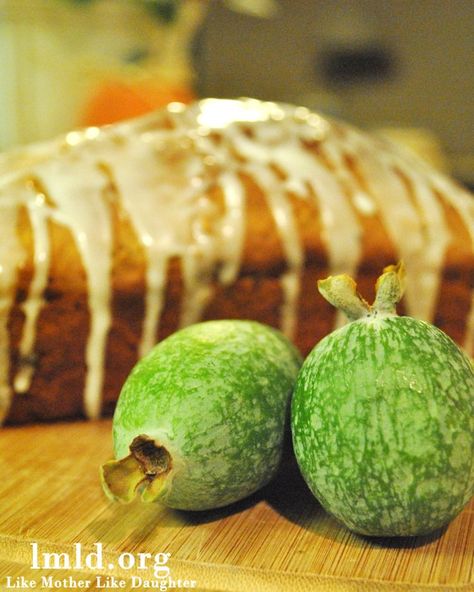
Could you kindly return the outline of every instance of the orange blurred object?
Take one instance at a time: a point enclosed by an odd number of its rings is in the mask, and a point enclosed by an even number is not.
[[[147,82],[127,83],[120,81],[110,80],[103,83],[92,97],[86,106],[79,122],[80,126],[98,126],[111,123],[141,115],[175,101],[189,103],[197,98],[190,87]]]

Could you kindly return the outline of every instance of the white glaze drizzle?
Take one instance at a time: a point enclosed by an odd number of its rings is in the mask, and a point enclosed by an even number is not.
[[[458,211],[474,242],[474,212],[470,197],[444,178],[367,135],[332,122],[305,109],[251,100],[236,101],[207,99],[188,107],[178,104],[135,121],[101,129],[93,128],[68,134],[64,141],[45,143],[24,153],[0,158],[4,173],[0,178],[1,227],[7,242],[0,246],[0,291],[4,310],[0,318],[0,375],[8,377],[8,318],[19,259],[12,258],[5,246],[17,241],[12,230],[18,206],[24,204],[29,212],[35,241],[35,268],[24,309],[25,319],[20,347],[22,357],[34,353],[35,335],[50,263],[47,220],[67,226],[74,238],[87,276],[91,325],[86,350],[87,373],[84,399],[87,416],[96,418],[100,412],[106,344],[111,320],[111,217],[104,195],[110,182],[143,247],[147,263],[145,309],[139,355],[146,353],[157,339],[170,259],[180,258],[184,288],[179,326],[198,321],[213,295],[216,281],[229,286],[238,277],[246,229],[246,195],[243,176],[250,176],[261,189],[274,220],[288,266],[280,278],[282,291],[281,326],[290,337],[296,331],[299,294],[305,256],[290,198],[315,201],[331,273],[356,273],[362,255],[360,218],[378,213],[399,255],[406,263],[408,278],[407,303],[410,314],[430,320],[434,313],[443,261],[449,238],[437,192]],[[38,192],[25,192],[25,181],[36,179],[54,205],[47,207]],[[16,390],[28,390],[32,370],[20,370],[15,381]],[[0,382],[0,406],[7,408],[12,391],[7,381]],[[466,344],[472,346],[474,329],[474,298],[467,329]],[[223,197],[223,212],[210,194],[218,189]],[[357,174],[347,166],[347,155],[357,165]],[[317,142],[319,153],[306,147]]]
[[[279,187],[279,179],[271,169],[249,164],[245,169],[251,173],[264,192],[267,203],[273,216],[287,262],[288,269],[284,271],[280,279],[283,293],[283,301],[280,324],[284,333],[291,337],[294,333],[296,328],[296,307],[300,289],[300,277],[304,259],[303,249],[296,228],[296,224],[290,203],[285,194]]]
[[[183,300],[181,325],[190,322],[192,308],[201,310],[207,299],[208,291],[207,286],[208,282],[201,278],[198,260],[213,261],[214,257],[208,243],[213,241],[198,225],[196,219],[207,208],[212,207],[210,200],[205,197],[204,178],[205,168],[201,159],[192,154],[192,146],[186,138],[181,138],[171,131],[158,138],[150,137],[144,141],[137,137],[122,137],[118,146],[108,154],[104,155],[124,208],[129,214],[131,221],[145,251],[147,259],[147,288],[145,300],[145,314],[139,354],[144,355],[156,342],[160,315],[162,310],[168,263],[172,257],[181,257],[186,290]]]
[[[410,196],[399,177],[383,158],[379,156],[380,148],[371,138],[361,134],[350,128],[345,129],[344,149],[352,158],[359,168],[360,173],[367,185],[367,191],[375,203],[386,230],[400,257],[405,262],[407,271],[407,285],[405,299],[409,313],[414,316],[425,316],[427,312],[418,305],[419,292],[418,275],[419,264],[425,264],[424,241],[421,222],[418,212],[412,203]]]
[[[248,160],[242,169],[251,175],[261,187],[274,218],[288,264],[288,270],[281,276],[281,285],[284,292],[281,325],[282,330],[291,337],[294,333],[297,321],[296,315],[300,284],[301,271],[304,264],[304,255],[287,193],[290,191],[305,199],[316,199],[321,213],[322,236],[327,248],[331,274],[344,270],[352,274],[360,257],[360,229],[354,214],[344,198],[342,189],[338,182],[304,146],[303,140],[321,141],[329,129],[318,120],[313,127],[307,124],[309,117],[302,117],[296,120],[288,117],[283,120],[278,117],[279,125],[267,126],[257,126],[253,129],[254,137],[247,137],[237,125],[231,125],[227,131],[237,152]],[[282,183],[273,170],[272,165],[285,174],[286,182]],[[338,318],[338,325],[342,319],[341,314]],[[301,125],[305,126],[301,134]]]
[[[416,307],[412,299],[410,313],[414,316],[429,321],[434,317],[445,253],[449,243],[450,235],[444,219],[442,207],[431,186],[420,173],[416,166],[407,167],[406,163],[399,153],[386,147],[381,153],[381,159],[385,162],[386,166],[401,172],[410,186],[410,190],[418,208],[423,240],[422,256],[418,256],[412,266],[412,274],[417,276]]]
[[[34,262],[32,279],[29,286],[28,296],[22,306],[25,317],[23,329],[18,349],[20,357],[19,368],[14,378],[14,388],[16,393],[25,393],[29,390],[34,372],[35,363],[34,356],[38,318],[44,303],[43,295],[47,285],[50,259],[50,250],[48,228],[48,209],[45,196],[30,183],[25,189],[26,193],[30,193],[30,199],[26,198],[25,203],[32,227],[34,244],[33,253]]]
[[[34,175],[57,206],[52,212],[51,217],[54,221],[67,227],[71,231],[82,260],[88,283],[88,301],[90,316],[90,324],[85,356],[87,369],[84,391],[84,408],[88,417],[93,418],[100,416],[101,396],[104,376],[106,340],[111,321],[110,301],[111,295],[111,246],[112,242],[110,213],[103,197],[108,180],[98,167],[92,153],[79,156],[71,149],[60,157],[35,166],[33,170]],[[71,176],[71,170],[75,170],[75,174]]]
[[[434,189],[438,191],[441,198],[454,208],[464,224],[470,237],[473,250],[474,252],[474,200],[471,195],[461,188],[457,188],[454,192],[450,182],[444,176],[426,169],[422,162],[421,170],[430,175],[430,180]],[[466,322],[466,326],[463,347],[472,357],[474,354],[474,290],[472,288],[470,308]]]
[[[9,410],[12,398],[12,389],[9,378],[10,370],[10,340],[8,328],[9,315],[14,301],[19,266],[22,262],[24,254],[16,232],[18,209],[15,205],[7,202],[2,204],[2,198],[6,194],[0,191],[0,217],[2,228],[0,244],[0,423],[4,420]]]
[[[224,263],[221,268],[219,276],[221,282],[225,285],[231,284],[237,277],[240,266],[240,260],[243,249],[246,226],[244,213],[245,209],[245,193],[241,182],[237,175],[232,171],[222,173],[218,182],[222,190],[226,207],[226,213],[222,221],[221,230],[224,259]]]

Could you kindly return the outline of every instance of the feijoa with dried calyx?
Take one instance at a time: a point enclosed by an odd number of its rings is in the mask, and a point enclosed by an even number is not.
[[[101,470],[103,488],[111,499],[123,502],[131,501],[138,493],[144,502],[158,501],[172,508],[191,510],[202,510],[224,506],[248,496],[270,481],[277,471],[282,453],[285,430],[288,426],[290,398],[302,359],[296,349],[279,331],[257,322],[238,320],[219,320],[199,323],[180,330],[161,342],[137,364],[126,381],[120,394],[113,420],[113,432],[115,460],[105,463]]]
[[[317,344],[304,363],[298,377],[292,404],[292,430],[295,454],[302,473],[312,492],[324,507],[351,530],[365,535],[396,536],[428,534],[446,525],[461,512],[474,493],[474,374],[470,359],[446,334],[431,324],[405,316],[397,316],[395,308],[403,293],[404,275],[403,265],[387,267],[377,283],[376,301],[371,307],[357,294],[355,282],[345,275],[335,276],[319,282],[319,289],[324,297],[346,313],[351,322],[327,336]]]

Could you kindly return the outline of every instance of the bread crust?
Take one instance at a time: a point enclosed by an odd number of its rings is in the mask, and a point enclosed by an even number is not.
[[[232,169],[245,202],[238,222],[243,224],[242,245],[233,279],[223,281],[222,272],[236,256],[231,244],[220,239],[211,255],[198,251],[196,277],[186,285],[186,250],[182,256],[170,253],[166,260],[166,280],[162,292],[163,302],[153,339],[159,341],[182,326],[186,298],[190,302],[188,319],[247,318],[282,328],[282,310],[293,306],[293,340],[304,355],[336,326],[336,314],[317,292],[315,283],[333,272],[354,271],[362,296],[372,302],[375,283],[383,267],[397,261],[401,254],[376,184],[358,160],[357,144],[338,159],[328,157],[326,135],[317,141],[301,139],[299,148],[321,177],[321,184],[291,189],[291,168],[284,170],[279,159],[265,161],[261,169],[254,169],[249,154],[245,154],[246,167],[237,166],[243,158],[241,151],[209,174],[211,182],[196,200],[205,197],[205,205],[183,223],[183,231],[197,229],[207,241],[222,234],[230,207],[225,184],[216,181]],[[84,258],[74,225],[46,215],[45,224],[49,251],[47,279],[35,328],[34,350],[26,356],[20,352],[26,324],[25,304],[29,301],[37,267],[37,231],[30,201],[19,200],[15,232],[21,253],[17,260],[12,305],[8,311],[9,385],[14,385],[23,367],[31,369],[31,381],[24,393],[14,393],[8,405],[7,423],[22,423],[91,416],[84,404],[84,389],[89,370],[85,356],[92,324],[90,265]],[[405,220],[407,244],[416,236],[428,237],[424,248],[433,248],[437,241],[429,237],[432,228],[419,191],[430,191],[447,234],[438,269],[429,263],[425,252],[415,253],[408,262],[414,278],[419,273],[440,279],[431,320],[460,344],[470,343],[472,332],[472,290],[474,283],[472,204],[466,192],[423,166],[418,165],[397,155],[389,175],[413,215]],[[139,358],[149,292],[150,254],[124,197],[117,170],[99,158],[97,168],[101,176],[100,197],[110,225],[110,321],[104,341],[103,381],[98,409],[103,414],[110,414],[128,373]],[[41,163],[57,160],[66,150],[66,168],[73,176],[79,155],[94,150],[94,139],[87,140],[79,149],[59,143],[39,159],[40,163],[19,166],[19,172],[0,186],[0,203],[28,186],[52,210],[61,209],[48,175],[42,175]],[[348,269],[342,269],[344,261],[333,259],[345,254],[327,233],[338,223],[325,221],[324,183],[338,183],[337,199],[346,200],[350,218],[359,229],[347,250]],[[270,145],[255,137],[254,123],[244,122],[238,132],[260,149],[260,142],[271,151],[288,141],[286,136]],[[176,176],[180,170],[176,165],[188,148],[167,155],[162,169]],[[376,208],[355,207],[356,190],[379,202]],[[260,174],[262,170],[271,175],[269,184],[282,200],[275,205]],[[202,310],[193,318],[193,290],[203,290]],[[372,158],[391,155],[393,149],[374,141]],[[220,142],[229,141],[226,127],[213,132],[217,154]],[[290,302],[291,290],[285,290],[286,280],[297,281],[296,297]],[[328,133],[336,136],[347,133],[343,125],[335,123]],[[168,127],[169,120],[160,114],[154,128]],[[361,249],[352,270],[351,244]],[[136,134],[150,126],[139,123],[128,134]],[[184,192],[192,177],[177,179]],[[386,210],[395,217],[400,214],[397,204]],[[195,248],[195,237],[189,237],[185,249]],[[196,158],[206,159],[195,147],[189,149]],[[401,304],[400,313],[411,313],[406,302]],[[286,218],[283,224],[277,216],[283,206]],[[288,219],[293,225],[285,243]],[[296,117],[285,112],[283,119]]]

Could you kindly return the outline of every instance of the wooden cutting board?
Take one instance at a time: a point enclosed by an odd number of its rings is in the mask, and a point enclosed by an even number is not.
[[[168,568],[166,583],[171,578],[176,590],[252,592],[275,591],[413,592],[474,590],[474,502],[445,530],[430,537],[395,540],[371,540],[351,534],[325,513],[311,496],[290,459],[285,462],[280,477],[262,492],[229,508],[203,513],[186,513],[168,510],[159,506],[136,503],[126,506],[112,504],[103,496],[98,479],[98,465],[111,457],[111,423],[104,420],[97,422],[83,422],[2,429],[0,436],[0,590],[10,590],[6,585],[17,583],[22,590],[28,589],[59,590],[81,589],[94,590],[147,590],[146,583],[165,581],[154,579],[154,554],[170,553],[164,565]],[[44,561],[43,553],[64,553],[71,561],[69,569],[58,569]],[[102,567],[96,566],[99,556],[89,555],[89,567],[84,563],[87,554],[101,549]],[[39,569],[32,569],[34,547],[38,550]]]

